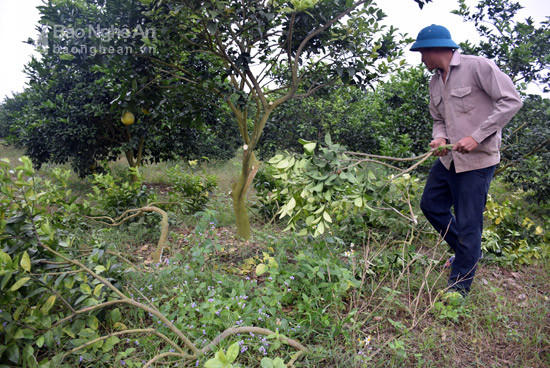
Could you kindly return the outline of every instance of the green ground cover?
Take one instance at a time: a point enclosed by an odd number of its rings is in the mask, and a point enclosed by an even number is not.
[[[546,248],[520,262],[489,255],[481,262],[472,292],[460,306],[442,303],[441,294],[446,285],[447,270],[442,267],[449,252],[422,218],[405,233],[388,227],[368,227],[352,243],[336,229],[317,238],[301,237],[281,229],[285,225],[263,219],[260,212],[253,210],[254,236],[247,242],[237,240],[228,191],[238,166],[235,161],[188,167],[186,172],[203,178],[209,175],[216,178],[216,188],[208,191],[208,201],[200,211],[189,211],[165,173],[177,163],[153,165],[142,168],[143,185],[123,187],[125,192],[135,193],[131,203],[138,207],[153,201],[169,215],[168,233],[160,262],[153,259],[161,232],[158,214],[148,212],[113,227],[96,218],[101,213],[114,217],[124,211],[120,199],[114,206],[111,195],[121,196],[115,189],[94,191],[99,182],[66,175],[66,187],[77,195],[68,195],[53,167],[31,174],[31,170],[9,184],[4,174],[3,188],[14,187],[25,196],[3,191],[4,198],[13,197],[22,205],[10,213],[33,207],[35,218],[15,219],[4,212],[3,254],[10,254],[10,261],[2,258],[2,318],[3,322],[0,366],[135,367],[149,366],[262,367],[416,367],[541,367],[550,365],[550,273]],[[497,180],[491,192],[498,204],[508,189]],[[0,155],[16,164],[20,152],[4,146]],[[50,189],[32,198],[29,187]],[[248,198],[251,209],[258,201],[253,191]],[[488,216],[488,226],[492,227],[499,214]],[[122,165],[113,164],[112,172],[123,172]],[[101,179],[107,189],[116,179]],[[69,257],[79,263],[71,263],[59,256]],[[24,233],[34,227],[36,234]],[[127,297],[131,302],[117,303]],[[42,183],[30,177],[42,177]]]

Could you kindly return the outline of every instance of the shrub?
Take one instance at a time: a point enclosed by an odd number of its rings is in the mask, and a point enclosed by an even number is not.
[[[99,337],[102,329],[113,326],[111,312],[95,307],[109,299],[112,294],[98,279],[91,277],[83,268],[72,263],[71,259],[78,258],[80,264],[115,283],[120,266],[106,253],[106,244],[98,243],[85,249],[75,238],[73,230],[65,225],[76,222],[66,221],[66,217],[79,217],[80,210],[66,185],[67,172],[54,171],[55,183],[35,176],[29,158],[22,158],[22,165],[12,168],[7,159],[0,162],[0,269],[0,333],[3,337],[0,349],[0,362],[21,367],[56,366],[77,366],[77,358],[63,352],[87,343]],[[80,352],[87,359],[109,359],[112,355],[112,349],[118,340],[115,336],[99,341]],[[64,365],[59,364],[68,355]],[[80,312],[83,308],[89,312]]]
[[[217,178],[213,175],[207,175],[203,176],[187,172],[177,164],[175,166],[167,170],[167,175],[170,183],[176,191],[171,193],[173,200],[178,202],[181,197],[186,206],[189,213],[194,213],[203,210],[208,202],[210,198],[212,191],[217,188]]]
[[[525,192],[519,190],[507,196],[502,203],[499,203],[489,194],[485,215],[488,223],[484,230],[482,247],[484,251],[489,253],[490,257],[500,263],[513,265],[526,264],[532,263],[533,259],[540,259],[544,256],[549,254],[550,246],[550,227],[539,223],[529,217],[525,210]]]
[[[550,158],[550,99],[545,99],[540,96],[531,95],[524,99],[524,106],[512,120],[503,130],[502,164],[499,171],[503,171],[503,176],[507,182],[511,183],[516,187],[528,192],[527,199],[537,202],[547,202],[550,195],[550,173],[546,165]]]
[[[116,179],[110,174],[94,174],[93,180],[92,192],[87,195],[90,200],[101,210],[110,215],[117,216],[121,214],[128,209],[141,207],[146,204],[154,200],[156,196],[153,191],[147,188],[140,180],[139,171],[130,168],[130,172],[135,173],[138,177],[138,181],[132,182],[127,178]]]

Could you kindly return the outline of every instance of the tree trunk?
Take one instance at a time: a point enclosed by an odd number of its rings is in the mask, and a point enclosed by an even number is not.
[[[237,236],[242,239],[249,239],[251,235],[251,230],[249,218],[246,208],[246,193],[258,169],[259,162],[255,157],[254,153],[248,151],[251,150],[245,149],[243,155],[242,169],[238,181],[233,186],[231,194],[233,201],[233,206],[236,220],[237,230]]]
[[[244,141],[241,173],[237,182],[233,185],[231,195],[233,200],[233,204],[237,228],[237,236],[242,239],[249,239],[251,235],[250,223],[245,202],[247,191],[258,170],[260,163],[256,158],[253,152],[260,139],[261,134],[270,115],[273,110],[272,106],[267,107],[266,101],[263,114],[257,114],[251,138],[248,134],[247,119],[247,110],[241,111],[229,101],[228,102],[230,107],[236,116],[241,135]],[[260,103],[257,107],[260,108]]]
[[[132,149],[125,150],[125,155],[130,168],[134,168],[138,169],[141,166],[143,153],[144,143],[144,137],[141,137],[138,144],[137,153]],[[131,178],[131,182],[134,183],[138,182],[139,180],[138,176],[132,171]],[[126,128],[127,135],[130,142],[131,137],[130,132],[128,127]]]
[[[131,149],[125,151],[125,155],[129,166],[131,168],[138,168],[136,167],[138,166],[136,161],[134,158],[134,151]],[[134,172],[132,172],[131,177],[131,182],[134,183],[138,181],[138,177],[136,176]]]

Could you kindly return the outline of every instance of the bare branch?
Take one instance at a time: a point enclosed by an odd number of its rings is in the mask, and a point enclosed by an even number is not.
[[[250,333],[265,335],[265,336],[276,335],[276,333],[270,330],[264,328],[256,327],[244,326],[242,327],[232,327],[227,329],[215,338],[211,343],[206,346],[201,350],[201,354],[204,354],[211,350],[221,341],[227,337],[237,334]],[[308,351],[308,349],[297,341],[288,338],[280,334],[279,339],[280,341],[291,346],[300,351]]]

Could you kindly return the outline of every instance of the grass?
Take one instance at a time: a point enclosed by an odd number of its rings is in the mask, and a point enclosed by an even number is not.
[[[281,231],[276,223],[264,227],[262,221],[252,215],[254,238],[245,242],[236,241],[229,191],[234,177],[238,174],[239,158],[225,163],[209,163],[198,170],[218,177],[219,188],[214,192],[208,207],[218,224],[199,229],[200,215],[183,215],[175,211],[171,212],[171,228],[164,263],[156,266],[146,262],[155,247],[159,228],[153,217],[111,229],[96,228],[85,241],[105,242],[134,261],[138,267],[127,274],[126,284],[135,288],[137,298],[152,303],[170,318],[180,323],[183,331],[199,346],[225,328],[239,323],[275,329],[307,346],[311,351],[296,361],[297,367],[550,367],[550,268],[547,257],[533,264],[510,268],[486,261],[480,265],[472,291],[463,304],[452,308],[440,303],[438,296],[446,285],[447,270],[442,267],[448,254],[446,248],[430,231],[425,223],[421,224],[413,240],[386,230],[368,229],[378,235],[352,247],[331,236],[318,240],[299,238]],[[280,355],[287,363],[295,351],[284,345],[279,347],[256,336],[241,335],[221,344],[225,350],[232,341],[243,340],[239,361],[249,367],[257,366],[264,353],[273,358]],[[146,165],[142,170],[145,182],[160,190],[166,185],[165,170],[176,163]],[[155,323],[154,319],[131,309],[124,309],[124,322],[131,327],[148,327]],[[20,151],[2,146],[0,155],[14,162]],[[162,348],[154,340],[136,337],[136,341],[153,350]],[[268,270],[262,274],[256,272],[259,264],[265,264]],[[117,162],[114,171],[123,167],[123,162]],[[255,200],[251,191],[249,201]]]
[[[3,139],[0,139],[0,158],[6,158],[11,161],[10,162],[14,163],[18,163],[18,158],[22,156],[24,153],[23,151],[12,146],[7,144]]]

